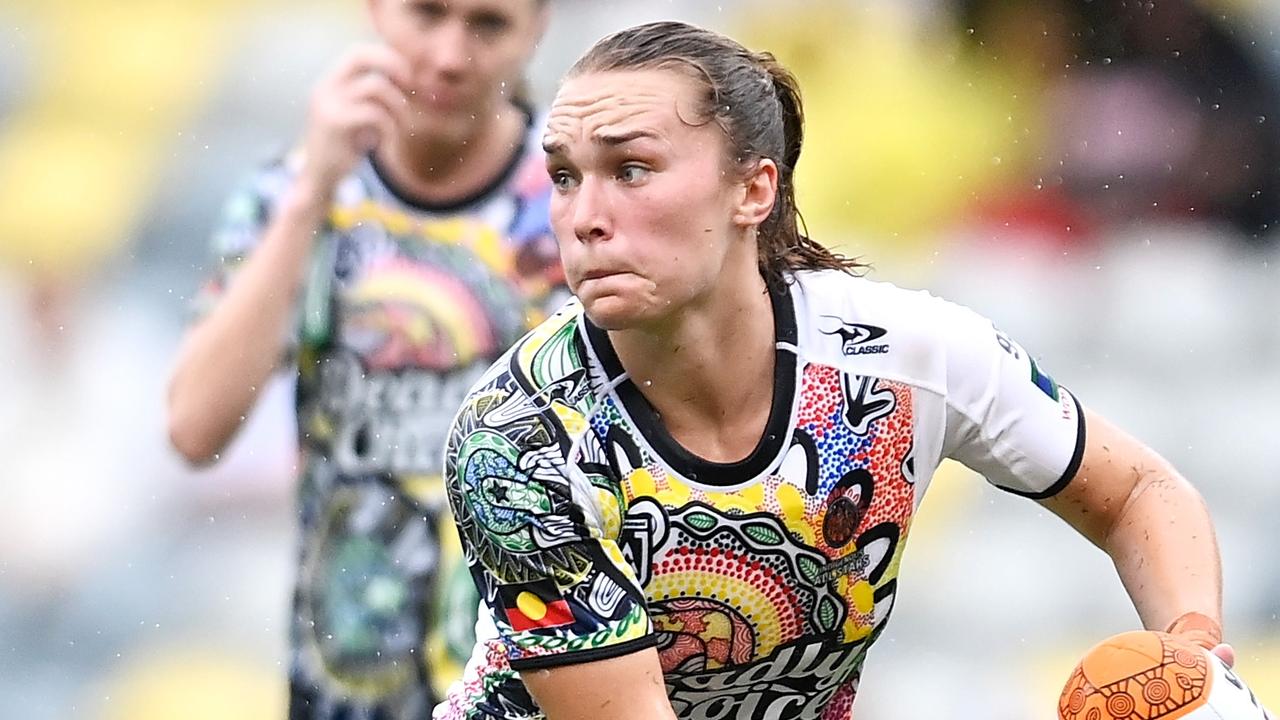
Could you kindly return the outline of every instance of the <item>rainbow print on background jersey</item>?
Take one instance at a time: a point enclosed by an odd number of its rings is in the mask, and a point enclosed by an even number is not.
[[[440,269],[395,257],[367,269],[344,295],[346,316],[342,328],[342,343],[361,355],[367,368],[374,372],[408,367],[444,371],[474,362],[479,358],[492,355],[497,344],[496,332],[489,311],[464,282]]]
[[[316,720],[363,717],[424,717],[458,674],[473,645],[475,590],[467,574],[443,489],[441,459],[449,423],[468,390],[491,362],[539,320],[562,275],[546,214],[550,188],[539,142],[541,123],[530,117],[527,139],[492,186],[450,207],[429,206],[392,188],[369,157],[339,184],[326,226],[316,239],[296,327],[290,334],[282,364],[297,374],[298,439],[303,453],[296,511],[301,532],[291,638],[291,719]],[[208,312],[223,296],[260,242],[279,203],[293,183],[300,163],[297,154],[258,171],[227,203],[213,243],[219,266],[195,304],[198,313]]]

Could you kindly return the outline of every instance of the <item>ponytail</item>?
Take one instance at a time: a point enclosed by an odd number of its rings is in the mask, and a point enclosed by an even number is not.
[[[775,160],[779,167],[779,182],[774,208],[759,231],[760,267],[762,274],[771,285],[784,281],[784,272],[802,269],[836,269],[852,273],[865,266],[857,261],[832,252],[809,237],[807,227],[797,205],[794,174],[800,158],[804,137],[804,113],[802,96],[797,78],[769,52],[763,51],[753,55],[756,62],[767,74],[771,82],[781,118],[783,137],[781,157]]]

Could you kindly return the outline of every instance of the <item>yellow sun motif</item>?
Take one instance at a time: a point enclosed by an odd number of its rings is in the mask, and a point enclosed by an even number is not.
[[[404,327],[413,342],[422,343],[429,339],[438,329],[431,324],[436,323],[452,343],[460,364],[469,363],[486,349],[480,346],[480,340],[465,313],[459,313],[454,304],[456,299],[447,294],[441,293],[423,281],[422,276],[410,269],[390,269],[356,287],[350,292],[350,301],[354,304],[370,304],[394,301],[402,302],[420,310],[424,316],[418,322]]]
[[[783,484],[776,490],[776,499],[781,509],[780,514],[784,526],[801,536],[805,544],[811,546],[817,546],[817,537],[814,525],[806,521],[806,513],[805,502],[798,489],[790,484]]]
[[[722,511],[737,510],[743,513],[750,513],[759,511],[763,509],[765,502],[763,485],[757,484],[741,490],[729,492],[710,492],[706,495],[708,503]]]
[[[629,474],[623,484],[624,492],[629,501],[641,497],[650,497],[662,504],[672,507],[681,507],[688,503],[693,492],[688,486],[669,476],[656,477],[646,468],[637,468]]]
[[[851,581],[851,578],[841,578],[838,582],[838,593],[851,603],[850,611],[843,625],[843,635],[846,642],[851,642],[865,638],[871,633],[873,626],[870,618],[875,606],[873,585],[864,580]]]

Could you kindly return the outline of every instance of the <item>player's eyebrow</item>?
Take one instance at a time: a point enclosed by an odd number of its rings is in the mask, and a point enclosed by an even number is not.
[[[656,132],[646,129],[637,129],[618,133],[602,132],[593,133],[592,142],[611,147],[615,147],[641,139],[660,140],[660,136]],[[542,146],[544,151],[548,154],[560,154],[565,150],[566,143],[559,138],[544,138]]]
[[[618,133],[598,132],[593,134],[592,141],[609,146],[618,146],[635,140],[644,139],[659,139],[657,133],[651,130],[642,128]]]
[[[562,154],[566,146],[564,141],[548,137],[543,139],[542,146],[544,153],[549,155]]]

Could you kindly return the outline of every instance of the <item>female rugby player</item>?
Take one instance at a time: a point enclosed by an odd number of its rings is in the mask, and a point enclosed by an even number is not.
[[[958,459],[999,487],[1042,503],[1111,555],[1146,627],[1182,633],[1220,652],[1220,565],[1211,521],[1198,493],[1160,456],[1083,406],[1011,339],[974,312],[929,295],[859,278],[854,262],[828,252],[799,232],[792,175],[801,151],[803,116],[797,82],[772,58],[711,32],[674,22],[629,29],[600,41],[572,68],[552,107],[544,143],[553,190],[551,215],[569,285],[577,297],[498,360],[468,396],[449,436],[445,477],[468,559],[491,620],[460,683],[436,711],[436,718],[849,718],[866,652],[882,631],[897,598],[899,565],[914,513],[942,459]]]

